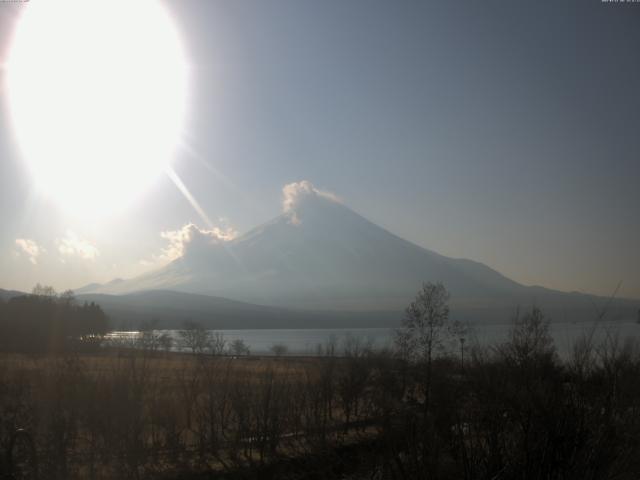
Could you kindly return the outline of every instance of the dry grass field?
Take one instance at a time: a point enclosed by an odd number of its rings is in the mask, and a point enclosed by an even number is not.
[[[465,357],[444,354],[403,357],[402,343],[392,352],[378,352],[365,348],[352,348],[338,356],[298,357],[217,356],[123,347],[104,348],[92,353],[26,354],[0,353],[0,445],[6,447],[10,433],[20,426],[32,434],[37,448],[41,479],[198,479],[202,478],[311,479],[373,478],[407,480],[417,478],[454,479],[465,478],[634,479],[640,474],[640,345],[631,339],[608,338],[597,346],[585,339],[575,344],[569,359],[559,359],[546,323],[536,311],[514,325],[507,342],[490,348],[470,348]]]
[[[1,431],[5,438],[14,427],[25,428],[34,436],[45,478],[137,478],[141,476],[170,476],[179,472],[259,470],[276,458],[293,458],[310,454],[321,444],[326,447],[353,444],[353,434],[346,435],[341,427],[346,421],[335,391],[335,375],[345,361],[335,358],[209,356],[126,349],[110,349],[96,353],[56,355],[0,353],[0,397]],[[369,435],[360,427],[358,437]]]

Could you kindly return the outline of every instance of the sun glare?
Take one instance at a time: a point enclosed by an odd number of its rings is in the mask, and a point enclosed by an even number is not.
[[[155,0],[122,1],[64,0],[30,2],[19,20],[12,43],[8,64],[8,82],[9,104],[19,146],[33,173],[39,188],[68,213],[86,216],[101,216],[122,209],[141,193],[168,167],[178,141],[185,113],[187,88],[187,68],[178,33],[167,11]]]

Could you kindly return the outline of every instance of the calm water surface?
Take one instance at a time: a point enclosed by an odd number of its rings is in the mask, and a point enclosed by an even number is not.
[[[358,329],[268,329],[246,330],[218,330],[228,342],[241,338],[250,349],[252,354],[269,355],[272,345],[281,344],[286,346],[290,355],[316,355],[319,346],[335,345],[337,355],[343,350],[345,343],[349,338],[358,340],[363,344],[370,344],[376,348],[383,348],[392,345],[395,328],[360,328]],[[551,332],[559,352],[563,356],[570,352],[571,346],[575,341],[585,335],[593,334],[594,341],[599,344],[607,335],[617,336],[621,339],[630,338],[640,341],[640,324],[629,322],[625,323],[602,322],[597,325],[590,323],[552,323]],[[510,325],[506,324],[468,326],[467,345],[479,344],[484,346],[495,345],[506,340]],[[109,338],[135,339],[140,332],[113,332]],[[176,349],[180,349],[178,330],[166,330],[175,339]]]

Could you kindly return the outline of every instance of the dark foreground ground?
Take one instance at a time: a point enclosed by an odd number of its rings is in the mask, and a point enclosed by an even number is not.
[[[46,355],[0,354],[0,441],[5,449],[11,431],[17,427],[28,429],[35,441],[41,479],[204,479],[217,478],[240,479],[411,479],[415,478],[470,479],[579,479],[639,478],[640,465],[640,353],[635,343],[610,337],[601,345],[591,345],[587,338],[576,344],[570,359],[560,362],[544,324],[525,322],[515,326],[508,343],[489,349],[466,349],[455,355],[402,356],[402,352],[373,352],[354,343],[340,358],[330,353],[316,358],[221,357],[114,348],[95,353]]]

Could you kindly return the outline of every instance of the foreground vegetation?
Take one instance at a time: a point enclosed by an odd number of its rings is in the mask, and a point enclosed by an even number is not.
[[[442,286],[426,284],[408,311],[393,351],[375,351],[352,337],[337,350],[331,345],[314,358],[217,356],[197,349],[192,353],[165,352],[147,341],[134,349],[116,345],[98,353],[2,354],[0,366],[0,442],[17,426],[29,429],[36,441],[42,478],[61,479],[86,478],[243,478],[512,479],[578,479],[637,478],[640,471],[640,353],[637,343],[608,335],[603,343],[594,346],[588,335],[576,343],[570,358],[559,359],[542,312],[536,309],[516,318],[507,342],[487,348],[464,345],[464,332],[448,322],[447,294]]]

